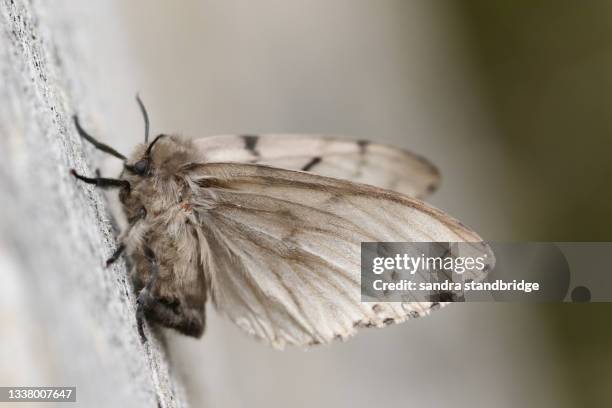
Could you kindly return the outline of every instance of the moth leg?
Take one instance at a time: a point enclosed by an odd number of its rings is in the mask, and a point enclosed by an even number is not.
[[[146,216],[146,209],[143,207],[141,207],[137,214],[133,217],[128,219],[129,226],[127,230],[123,232],[119,239],[120,243],[119,244],[111,256],[111,257],[106,260],[106,267],[108,267],[118,260],[120,256],[124,253],[126,249],[125,240],[129,235],[135,223],[145,218]]]
[[[80,175],[73,169],[70,170],[71,174],[78,179],[88,184],[92,184],[102,188],[116,188],[125,187],[130,189],[130,183],[126,180],[115,179],[99,177],[91,178]]]
[[[145,247],[145,255],[150,264],[151,272],[150,276],[147,282],[140,292],[137,298],[136,316],[138,331],[142,342],[144,343],[147,340],[144,334],[143,325],[147,309],[150,308],[154,298],[151,293],[151,290],[156,282],[159,274],[159,265],[152,251],[149,247]]]
[[[108,267],[118,260],[118,259],[122,254],[125,250],[126,248],[125,244],[121,243],[116,249],[109,259],[107,259],[106,263],[106,267]]]
[[[136,319],[138,332],[142,343],[146,343],[147,339],[144,333],[144,321],[146,316],[145,314],[145,310],[148,306],[147,305],[151,303],[152,297],[149,292],[141,292],[137,298]]]
[[[124,161],[126,160],[126,157],[111,147],[98,141],[86,132],[81,126],[77,115],[73,115],[73,119],[76,128],[80,136],[82,137],[98,149],[114,156]]]

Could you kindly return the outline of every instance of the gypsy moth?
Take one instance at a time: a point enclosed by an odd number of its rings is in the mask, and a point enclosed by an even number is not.
[[[87,177],[73,173],[79,180],[105,188],[117,188],[129,226],[120,236],[118,249],[108,261],[113,262],[125,251],[133,263],[131,275],[137,294],[137,315],[140,331],[143,318],[197,338],[203,334],[205,323],[205,306],[209,296],[218,310],[248,333],[278,348],[288,344],[303,346],[327,343],[353,335],[359,327],[383,326],[426,314],[439,306],[436,302],[382,303],[360,303],[360,243],[366,241],[408,242],[425,241],[456,242],[482,242],[478,235],[448,215],[419,200],[434,191],[440,181],[437,169],[425,159],[400,149],[364,141],[353,141],[319,135],[225,135],[191,139],[162,134],[148,142],[149,119],[143,104],[137,96],[145,121],[145,140],[127,157],[86,134],[75,117],[75,124],[81,136],[98,148],[124,161],[124,168],[118,179]]]

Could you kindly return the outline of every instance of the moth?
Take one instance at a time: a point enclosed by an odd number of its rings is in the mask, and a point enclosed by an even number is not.
[[[439,170],[424,158],[404,150],[374,143],[315,135],[268,134],[262,135],[226,135],[189,139],[162,133],[149,142],[149,117],[138,95],[137,101],[145,121],[145,140],[127,157],[95,139],[82,128],[76,115],[74,121],[78,133],[97,148],[122,160],[125,164],[119,178],[87,177],[71,171],[78,180],[101,187],[119,189],[119,197],[129,225],[120,235],[118,247],[106,264],[114,263],[125,251],[131,262],[131,276],[137,296],[136,313],[139,331],[143,337],[143,321],[171,328],[189,336],[199,337],[204,333],[207,300],[245,332],[277,348],[292,345],[303,347],[348,339],[361,327],[380,327],[425,315],[441,305],[437,302],[365,303],[360,301],[360,242],[408,242],[429,241],[452,242],[473,242],[489,253],[488,247],[477,234],[450,216],[420,200],[433,192],[440,182]]]

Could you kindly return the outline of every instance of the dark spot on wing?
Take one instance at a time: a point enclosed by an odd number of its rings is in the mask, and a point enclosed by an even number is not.
[[[384,318],[383,324],[386,325],[392,324],[394,321],[394,319],[392,318],[386,318],[385,320]]]
[[[331,205],[336,204],[342,201],[344,197],[342,195],[338,194],[339,195],[330,195],[328,199],[325,200],[324,205]]]
[[[364,320],[354,321],[353,326],[354,328],[358,328],[365,327],[367,323],[368,322]]]
[[[365,140],[358,140],[357,143],[359,147],[360,151],[360,154],[365,154],[367,147],[370,143],[369,141]]]
[[[312,168],[313,167],[322,161],[321,157],[315,157],[309,161],[305,166],[303,166],[301,170],[304,171],[310,171]]]
[[[259,136],[255,135],[244,135],[240,136],[243,138],[245,144],[245,148],[256,156],[260,155],[256,148],[259,138]]]

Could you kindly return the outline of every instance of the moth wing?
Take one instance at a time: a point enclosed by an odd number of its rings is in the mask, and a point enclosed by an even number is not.
[[[301,170],[324,176],[337,178],[371,185],[400,192],[413,197],[422,198],[436,191],[440,181],[440,176],[436,167],[424,158],[408,151],[380,144],[319,135],[301,134],[264,134],[262,135],[221,135],[194,139],[194,144],[203,154],[205,162],[235,162],[259,164],[291,170]]]
[[[299,172],[248,164],[213,163],[196,165],[190,170],[186,179],[194,191],[194,209],[199,221],[198,237],[212,300],[218,310],[248,333],[278,348],[288,344],[302,346],[325,343],[352,336],[360,326],[381,326],[427,314],[439,304],[430,302],[384,303],[362,303],[360,296],[360,243],[370,241],[468,241],[495,260],[488,247],[477,234],[442,212],[419,201],[397,193],[370,186]],[[471,276],[477,281],[483,276]]]

